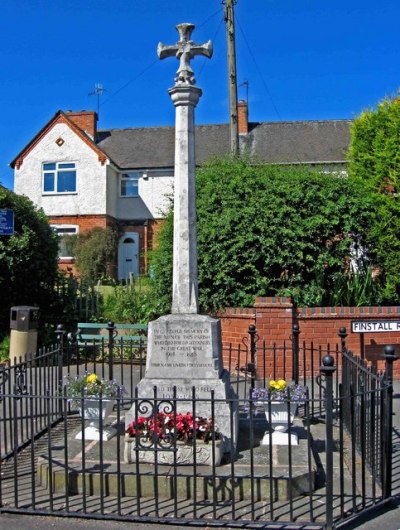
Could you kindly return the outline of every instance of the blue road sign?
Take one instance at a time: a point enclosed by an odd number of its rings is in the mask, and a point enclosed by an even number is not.
[[[12,235],[14,232],[14,211],[10,209],[0,209],[0,235]]]

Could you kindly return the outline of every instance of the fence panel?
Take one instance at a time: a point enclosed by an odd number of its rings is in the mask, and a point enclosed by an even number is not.
[[[49,420],[52,424],[61,417],[57,396],[59,389],[61,362],[60,351],[57,345],[48,349],[40,350],[36,356],[31,355],[3,368],[2,375],[2,381],[0,399],[0,444],[2,457],[13,454],[47,428]]]
[[[299,347],[299,381],[307,387],[307,396],[299,406],[293,423],[287,425],[287,444],[277,444],[273,422],[266,419],[272,415],[272,402],[259,402],[251,399],[251,387],[264,381],[255,379],[276,356],[274,378],[293,376],[292,351],[286,344],[269,347],[249,341],[224,351],[224,358],[230,360],[230,370],[237,395],[231,402],[227,441],[218,436],[218,412],[221,402],[212,395],[200,400],[194,388],[192,398],[178,399],[176,391],[168,398],[159,398],[156,389],[153,396],[139,396],[135,386],[142,376],[144,348],[134,351],[126,344],[102,339],[93,343],[65,344],[7,369],[0,380],[0,438],[1,442],[0,505],[2,510],[32,511],[118,519],[210,524],[305,526],[330,528],[338,522],[384,502],[389,497],[387,464],[390,459],[386,450],[390,397],[388,380],[369,370],[354,356],[345,351],[341,362],[335,362],[339,354],[337,348],[324,350],[313,345]],[[108,416],[103,414],[109,405],[101,399],[98,423],[91,426],[82,411],[95,409],[84,397],[73,402],[58,391],[63,375],[76,375],[92,372],[105,379],[110,377],[110,352],[112,356],[113,376],[126,386],[127,394],[116,399]],[[208,416],[197,423],[209,440],[190,439],[190,425],[207,402]],[[125,413],[133,406],[135,422],[126,437]],[[182,427],[181,440],[174,432]],[[291,403],[283,401],[288,413]]]

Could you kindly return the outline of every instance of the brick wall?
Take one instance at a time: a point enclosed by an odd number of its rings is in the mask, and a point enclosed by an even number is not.
[[[79,232],[82,233],[90,230],[96,227],[106,228],[108,226],[112,225],[115,221],[112,217],[104,215],[81,215],[76,216],[49,216],[49,224],[60,224],[79,225]]]
[[[93,138],[95,138],[97,130],[97,113],[93,111],[84,111],[76,112],[68,111],[64,114],[66,114],[70,120],[74,122],[80,129],[87,133]]]
[[[384,362],[381,357],[385,345],[390,344],[395,346],[396,354],[400,356],[400,332],[385,332],[360,334],[351,332],[351,321],[400,320],[400,307],[340,307],[294,308],[290,298],[282,297],[259,297],[253,308],[229,308],[222,314],[217,316],[221,319],[225,361],[227,362],[227,347],[231,342],[238,357],[243,358],[243,338],[248,336],[248,328],[251,323],[256,325],[258,340],[257,345],[258,357],[257,362],[262,374],[269,378],[283,368],[290,373],[292,366],[291,355],[293,324],[298,324],[300,331],[300,346],[307,345],[305,352],[307,370],[315,371],[319,365],[318,347],[334,349],[340,345],[339,330],[343,326],[347,331],[346,346],[356,354],[363,354],[366,360],[380,370],[384,368]],[[400,380],[400,359],[394,365],[394,377]],[[265,346],[268,353],[266,362],[262,359],[260,349]],[[231,366],[236,363],[230,352]],[[314,348],[312,355],[309,351],[312,343]]]

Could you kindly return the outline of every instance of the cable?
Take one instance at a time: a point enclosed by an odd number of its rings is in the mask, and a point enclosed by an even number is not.
[[[153,67],[158,61],[158,59],[155,59],[150,65],[145,68],[136,76],[130,80],[110,95],[110,97],[103,102],[101,103],[100,107],[104,106],[107,103],[116,95],[128,86],[139,78],[145,73]]]
[[[197,76],[198,81],[201,77],[203,71],[207,63],[206,57],[203,57],[203,61],[201,66],[199,70],[199,74]],[[224,19],[222,18],[212,39],[212,42],[215,42],[222,25],[224,23]]]
[[[280,121],[283,121],[273,99],[266,82],[264,78],[261,70],[256,60],[252,50],[248,42],[245,34],[240,22],[236,16],[235,18],[237,22],[243,37],[245,43],[252,59],[258,72],[265,89],[274,109]]]
[[[104,106],[107,103],[115,96],[127,87],[132,83],[138,79],[154,66],[160,59],[157,58],[150,64],[139,73],[138,75],[131,79],[126,83],[110,95],[107,99],[100,103],[100,108]],[[203,21],[197,28],[200,28],[206,24],[214,17],[221,12],[221,7],[219,9]],[[201,73],[204,68],[206,62],[204,57],[203,65],[200,70],[199,76],[200,78]],[[218,33],[219,29],[218,27],[216,34]]]
[[[212,18],[221,12],[222,10],[220,7],[219,9],[202,22],[200,25],[196,26],[197,29],[201,28],[203,26]]]

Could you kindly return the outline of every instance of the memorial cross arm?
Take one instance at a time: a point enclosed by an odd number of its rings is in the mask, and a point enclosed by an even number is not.
[[[190,38],[195,26],[190,23],[183,23],[176,26],[180,36],[180,40],[174,45],[165,45],[160,42],[157,48],[157,53],[160,59],[163,59],[167,57],[176,56],[180,62],[175,79],[175,83],[181,85],[194,85],[195,83],[194,73],[190,65],[190,61],[197,55],[202,55],[211,59],[213,51],[212,42],[210,41],[204,44],[195,44]]]

